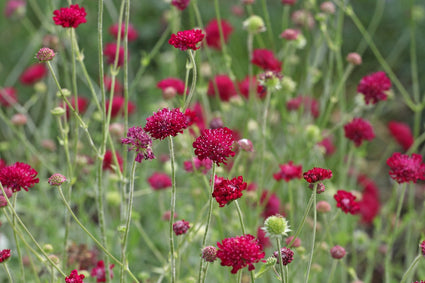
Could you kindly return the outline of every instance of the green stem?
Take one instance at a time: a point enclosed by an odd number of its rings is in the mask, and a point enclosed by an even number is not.
[[[15,242],[17,254],[18,255],[19,263],[21,270],[20,274],[21,276],[22,282],[25,282],[25,270],[21,251],[21,247],[18,240],[17,232],[14,228],[13,230],[13,234]],[[13,201],[12,199],[13,204],[13,207],[16,207],[16,203],[17,195],[16,192],[13,196]],[[13,227],[16,227],[16,217],[14,216],[12,216],[12,223]],[[2,195],[5,196],[5,194]]]
[[[302,220],[295,233],[292,240],[291,241],[288,246],[292,246],[292,245],[300,233],[302,229],[308,214],[313,204],[314,199],[315,197],[314,192],[315,194],[315,190],[313,188],[313,192],[307,205],[307,207],[304,213]]]
[[[275,49],[274,36],[272,29],[272,25],[270,17],[267,6],[267,0],[262,0],[262,7],[266,22],[267,27],[267,31],[271,45],[271,49],[273,50]]]
[[[170,209],[169,232],[170,255],[171,275],[171,281],[172,283],[176,282],[176,272],[175,261],[176,259],[174,253],[174,238],[173,225],[175,212],[176,198],[176,191],[175,168],[175,158],[173,141],[171,136],[169,136],[169,146],[171,166],[171,174],[172,181],[171,200]]]
[[[183,112],[186,110],[189,105],[195,91],[196,84],[197,78],[197,71],[196,62],[194,56],[194,51],[193,51],[189,49],[188,52],[189,58],[192,65],[192,70],[193,70],[191,87],[189,93],[189,94],[186,100],[183,108],[182,111]],[[186,95],[186,88],[185,86],[185,91],[184,95]]]
[[[278,258],[280,270],[280,278],[282,283],[285,283],[285,278],[283,266],[282,253],[281,248],[280,237],[277,237],[276,239],[278,250],[279,258]]]
[[[407,282],[406,281],[408,276],[410,272],[414,269],[416,265],[423,257],[422,253],[421,255],[420,253],[412,262],[408,269],[404,274],[400,282],[401,283]]]
[[[4,263],[2,264],[5,271],[6,272],[9,279],[9,282],[13,283],[14,281],[12,276],[10,272],[6,262],[2,262]]]
[[[309,262],[307,268],[307,272],[305,281],[306,283],[309,282],[309,278],[314,251],[315,241],[316,232],[317,220],[316,200],[316,198],[317,192],[316,194],[318,184],[316,183],[314,186],[312,194],[313,200],[313,211],[314,219],[313,226],[312,245],[311,249]],[[294,238],[295,240],[295,235]]]
[[[246,231],[243,221],[243,215],[239,205],[238,200],[234,200],[235,205],[237,209],[239,220],[240,222],[243,235],[247,234],[246,233]]]
[[[338,260],[333,260],[333,261],[330,273],[328,274],[330,274],[328,278],[328,283],[332,283],[333,282],[336,269],[338,262]]]

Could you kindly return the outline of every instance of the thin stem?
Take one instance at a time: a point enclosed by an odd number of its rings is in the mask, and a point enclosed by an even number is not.
[[[338,260],[333,260],[333,261],[329,277],[328,278],[328,283],[332,283],[334,279],[334,276],[338,262]]]
[[[191,87],[189,93],[189,94],[186,100],[183,108],[182,111],[183,112],[187,109],[194,94],[196,85],[197,77],[197,71],[196,62],[194,57],[194,53],[193,51],[189,49],[188,52],[189,57],[192,69],[192,80]],[[186,88],[185,86],[185,91],[184,95],[186,95]]]
[[[313,190],[313,192],[307,205],[307,207],[303,216],[301,223],[298,227],[294,235],[292,240],[289,244],[288,246],[291,246],[294,242],[300,233],[311,208],[313,204],[313,199],[316,197],[314,196],[315,190]]]
[[[5,262],[1,265],[3,265],[4,269],[8,276],[9,280],[9,282],[13,283],[14,281],[12,276],[10,272],[6,262]]]
[[[170,255],[171,275],[171,281],[172,283],[176,282],[176,269],[175,265],[174,244],[174,239],[173,226],[175,210],[176,198],[176,191],[175,168],[175,159],[173,141],[171,136],[169,136],[169,146],[171,166],[171,174],[172,181],[171,200],[170,209],[169,232]]]
[[[21,251],[21,247],[18,240],[18,234],[16,230],[14,228],[13,230],[13,234],[15,242],[17,254],[18,255],[19,263],[21,271],[20,273],[22,281],[23,282],[25,282],[25,270]],[[12,199],[13,205],[13,207],[16,207],[16,201],[17,195],[16,192],[13,196],[13,201]],[[16,227],[16,219],[13,215],[12,217],[12,223],[13,227]]]
[[[421,254],[419,254],[412,262],[408,269],[407,270],[404,274],[400,282],[401,283],[407,282],[406,281],[408,276],[411,271],[415,268],[417,263],[423,258],[423,255]]]
[[[235,205],[237,209],[239,220],[240,222],[243,235],[245,235],[246,234],[246,230],[243,222],[243,217],[242,212],[239,205],[238,200],[234,200]]]
[[[312,241],[312,245],[311,249],[309,262],[307,268],[307,272],[305,281],[306,283],[309,282],[309,278],[313,257],[315,242],[316,231],[317,221],[316,199],[317,192],[316,194],[317,188],[317,182],[314,186],[312,194],[313,200],[313,212],[314,216],[313,229]],[[295,235],[294,238],[295,240]]]
[[[281,282],[284,283],[285,283],[285,279],[283,266],[282,253],[281,248],[280,237],[277,237],[276,239],[278,251],[279,256],[278,260],[279,262]]]

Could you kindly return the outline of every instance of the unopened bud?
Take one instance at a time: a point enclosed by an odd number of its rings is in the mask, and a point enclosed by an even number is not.
[[[256,15],[253,15],[243,22],[243,26],[249,33],[256,34],[262,32],[264,32],[266,29],[265,24],[262,18]]]
[[[51,61],[55,56],[55,52],[51,49],[47,47],[43,47],[37,52],[36,57],[40,62],[44,62]]]

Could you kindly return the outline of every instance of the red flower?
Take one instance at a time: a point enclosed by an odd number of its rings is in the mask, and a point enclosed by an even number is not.
[[[12,16],[16,14],[16,15],[21,16],[23,11],[25,11],[26,3],[24,0],[9,0],[6,4],[4,12],[6,18],[10,18]]]
[[[317,100],[311,97],[305,96],[299,96],[292,99],[287,102],[286,106],[288,110],[297,110],[301,107],[303,107],[304,111],[305,111],[309,110],[311,114],[316,119],[319,115],[319,104]]]
[[[313,183],[327,179],[330,179],[332,176],[332,171],[328,169],[326,169],[314,167],[314,168],[308,171],[303,173],[303,176],[306,181],[310,183]]]
[[[103,55],[107,57],[107,63],[112,65],[113,63],[114,65],[117,49],[117,44],[115,43],[107,43],[103,51]],[[124,47],[122,46],[120,46],[120,48],[118,52],[118,61],[117,65],[121,67],[124,63]]]
[[[195,166],[195,170],[200,171],[204,174],[206,174],[212,167],[212,161],[208,158],[203,159],[205,160],[201,160],[197,157],[193,157],[192,160],[184,161],[184,170],[188,172],[193,172]]]
[[[285,5],[294,5],[296,2],[296,0],[281,0],[282,4]]]
[[[60,10],[56,10],[53,12],[54,16],[53,19],[56,25],[60,25],[65,28],[71,27],[72,28],[77,28],[80,24],[85,23],[86,23],[86,18],[85,18],[87,14],[84,7],[80,8],[78,4],[74,5],[70,5],[70,7],[68,7],[60,8]]]
[[[386,100],[387,96],[384,91],[390,90],[392,84],[390,80],[383,71],[373,73],[369,75],[362,78],[357,88],[357,91],[365,96],[365,100],[366,104],[370,103],[375,104],[382,100]]]
[[[17,103],[17,97],[15,88],[11,87],[6,87],[1,89],[0,90],[0,105],[7,107],[11,106]]]
[[[253,264],[259,262],[265,255],[261,247],[255,237],[249,234],[232,238],[225,238],[221,243],[217,242],[218,251],[217,252],[217,256],[221,261],[221,266],[232,266],[231,274],[236,274],[238,270],[243,268],[247,266],[249,271],[256,269]]]
[[[137,154],[135,161],[141,163],[143,159],[147,160],[148,159],[154,159],[155,157],[152,151],[152,140],[150,136],[140,127],[133,127],[128,130],[127,138],[122,138],[121,141],[124,144],[130,144],[129,150],[135,150]]]
[[[424,257],[425,257],[425,239],[424,242],[423,240],[419,246],[421,248],[421,252]]]
[[[25,163],[17,162],[14,164],[0,169],[0,181],[3,186],[10,189],[14,192],[20,191],[22,188],[26,191],[37,183],[39,183],[39,178],[34,178],[37,176],[38,172],[29,165]]]
[[[157,87],[161,89],[163,92],[167,90],[165,89],[172,88],[173,88],[177,94],[182,95],[184,94],[184,91],[185,85],[183,81],[177,78],[167,78],[162,80],[157,83]]]
[[[213,19],[213,20],[209,22],[205,28],[206,36],[206,40],[207,46],[208,46],[215,49],[221,50],[222,46],[220,35],[219,27],[217,19]],[[233,29],[231,25],[226,21],[225,20],[221,20],[221,25],[223,36],[224,42],[227,43],[230,35],[231,34]]]
[[[370,179],[363,175],[358,176],[358,183],[363,187],[362,198],[358,203],[359,205],[359,213],[361,216],[361,222],[367,224],[371,224],[376,215],[379,213],[380,207],[379,195],[379,191],[375,183]]]
[[[233,201],[242,197],[242,191],[247,188],[247,183],[243,181],[243,177],[241,176],[236,177],[230,180],[215,176],[214,190],[212,195],[216,200],[221,208]]]
[[[214,79],[209,81],[208,90],[207,89],[207,94],[211,96],[215,96],[216,95],[216,91],[215,87],[217,88],[218,94],[221,100],[224,101],[229,101],[231,97],[238,95],[233,82],[227,75],[217,75]]]
[[[331,256],[335,259],[339,259],[343,258],[346,254],[346,252],[344,248],[338,245],[337,245],[333,247],[332,247],[330,251]]]
[[[281,248],[281,254],[282,264],[285,266],[290,263],[292,262],[294,253],[292,250],[286,247],[282,247],[284,248]],[[280,263],[279,256],[279,251],[275,251],[273,254],[273,258],[274,256],[277,260],[277,263]]]
[[[102,260],[98,261],[96,267],[94,267],[91,271],[90,275],[93,277],[97,277],[96,283],[97,282],[106,282],[106,275],[104,262],[105,261]],[[114,264],[110,264],[109,268],[110,270],[110,278],[112,279],[114,276],[112,269],[114,268]]]
[[[65,282],[68,283],[84,283],[83,279],[86,277],[82,274],[79,275],[77,270],[75,269],[73,270],[72,270],[69,276],[65,278]]]
[[[266,248],[271,246],[270,239],[266,236],[266,232],[261,228],[263,227],[258,227],[257,232],[257,237],[259,245],[261,246],[263,250]]]
[[[84,97],[80,97],[80,95],[77,99],[78,113],[83,113],[86,111],[88,104],[88,99]],[[70,103],[72,107],[76,110],[77,110],[76,107],[75,98],[74,96],[70,99]],[[69,120],[70,114],[70,110],[68,104],[65,104],[66,110],[66,115]],[[63,107],[65,102],[62,102],[61,105]]]
[[[328,156],[332,155],[336,150],[335,145],[333,143],[332,139],[330,137],[326,137],[321,141],[317,144],[325,148],[325,154]]]
[[[202,160],[209,158],[218,165],[219,167],[220,163],[226,164],[226,158],[235,156],[235,151],[232,151],[232,146],[234,142],[233,131],[225,127],[223,128],[213,129],[209,129],[203,130],[201,135],[193,143],[194,151],[198,158]]]
[[[365,140],[370,141],[374,139],[375,135],[373,129],[371,125],[368,121],[361,118],[354,118],[351,122],[344,125],[345,137],[346,137],[354,142],[356,147],[360,146],[363,142],[363,140]]]
[[[128,41],[130,42],[136,40],[138,36],[137,31],[133,26],[134,25],[130,24],[128,26]],[[119,26],[119,24],[118,23],[114,23],[109,29],[109,33],[116,39],[118,38]],[[121,40],[123,40],[125,35],[125,23],[122,23],[121,28],[121,35],[120,33]]]
[[[188,49],[196,50],[200,48],[201,47],[197,45],[204,39],[205,36],[200,29],[194,29],[190,30],[180,31],[176,33],[178,34],[172,34],[170,39],[169,39],[168,43],[176,48],[181,49],[179,50],[185,51]]]
[[[252,92],[257,94],[259,98],[265,98],[266,94],[267,94],[267,90],[265,86],[260,85],[256,77],[252,77],[246,76],[242,81],[238,82],[238,87],[240,92],[244,97],[248,99],[249,98],[250,86],[254,91]]]
[[[45,77],[47,73],[47,68],[44,64],[40,64],[36,63],[38,64],[34,64],[29,67],[21,74],[20,78],[20,82],[25,85],[31,85],[39,81]]]
[[[273,52],[267,49],[255,49],[253,53],[253,59],[252,57],[251,63],[265,70],[280,72],[281,72],[282,68],[282,64],[279,60],[275,58]]]
[[[190,223],[186,221],[183,219],[184,220],[175,221],[177,222],[173,223],[173,229],[174,233],[178,236],[178,235],[185,234],[190,227]]]
[[[114,118],[118,116],[118,114],[122,114],[120,115],[124,116],[124,97],[118,96],[114,96],[113,101],[112,99],[111,118]],[[129,114],[133,113],[135,109],[135,105],[130,101],[128,101],[127,104],[128,114]],[[109,100],[107,100],[105,104],[106,111],[110,110],[109,109]]]
[[[177,8],[182,11],[186,9],[190,2],[190,0],[172,0],[171,3],[171,4]]]
[[[165,189],[172,186],[172,181],[170,177],[167,174],[158,172],[154,172],[148,179],[148,181],[151,186],[154,190],[160,190]]]
[[[283,31],[280,36],[281,37],[287,40],[296,40],[301,32],[299,30],[295,29],[288,28]]]
[[[102,167],[103,170],[109,170],[113,173],[115,169],[113,169],[112,165],[115,165],[115,163],[113,159],[112,151],[108,150],[107,152],[106,150],[104,157]],[[123,160],[121,156],[120,156],[118,152],[115,153],[120,169],[121,173],[123,170]]]
[[[422,156],[418,154],[413,153],[410,157],[407,155],[396,152],[391,157],[387,159],[387,165],[392,169],[388,172],[392,179],[399,183],[403,183],[413,181],[415,184],[417,180],[425,180],[425,164],[422,163]]]
[[[338,190],[334,197],[337,203],[337,207],[341,208],[343,212],[353,214],[353,215],[358,213],[360,208],[359,203],[355,201],[356,197],[351,193],[343,190]]]
[[[5,262],[11,255],[10,249],[4,249],[0,251],[0,263]]]
[[[186,109],[185,114],[186,118],[188,122],[188,126],[195,124],[201,131],[205,129],[205,123],[204,112],[202,106],[199,102],[197,102],[190,108]]]
[[[289,163],[280,165],[279,164],[280,170],[278,173],[273,174],[273,178],[277,181],[279,181],[283,179],[287,182],[293,179],[300,179],[302,176],[302,165],[293,165],[293,161],[289,161]]]
[[[118,95],[122,95],[123,89],[123,87],[120,82],[116,79],[115,78],[114,89],[114,94]],[[111,77],[105,76],[104,79],[104,84],[107,91],[110,92],[112,88],[112,79]]]
[[[180,133],[183,133],[183,131],[187,126],[187,120],[185,115],[181,112],[179,108],[175,108],[171,110],[167,108],[163,108],[146,119],[147,121],[146,125],[143,129],[150,134],[154,139],[158,139],[162,140],[170,136],[175,136]]]
[[[265,205],[264,210],[262,213],[262,215],[265,219],[271,216],[278,214],[285,216],[285,214],[281,208],[281,204],[280,200],[275,193],[271,193],[271,194],[267,191],[263,191],[263,192],[260,199],[260,204],[263,205],[266,200],[267,202]]]
[[[409,149],[414,142],[414,138],[411,131],[410,127],[406,124],[401,122],[399,122],[392,121],[388,123],[388,130],[389,128],[391,134],[395,139],[403,148],[406,152]]]

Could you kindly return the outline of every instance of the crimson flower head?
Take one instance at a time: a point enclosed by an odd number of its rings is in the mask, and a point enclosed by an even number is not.
[[[177,222],[173,223],[173,229],[174,233],[178,236],[179,235],[185,234],[190,227],[190,223],[186,221],[183,219],[184,220],[175,221]]]
[[[102,260],[98,261],[96,266],[92,269],[90,275],[93,277],[97,277],[96,282],[106,282],[106,275],[104,262],[105,261]],[[112,279],[114,275],[112,271],[113,267],[114,269],[114,264],[110,264],[109,268],[110,270],[110,278]]]
[[[0,182],[3,187],[11,189],[14,193],[23,189],[26,191],[37,183],[39,183],[39,178],[36,178],[38,172],[29,165],[25,163],[17,162],[14,164],[0,169]]]
[[[220,35],[219,27],[217,19],[213,19],[213,20],[209,22],[205,28],[206,36],[206,42],[208,47],[213,48],[219,50],[221,50],[222,45]],[[232,33],[233,29],[231,25],[226,20],[220,20],[223,36],[224,42],[227,43],[230,35]]]
[[[152,140],[150,136],[140,127],[135,126],[129,129],[127,133],[127,138],[122,138],[121,143],[130,145],[129,150],[135,150],[137,154],[135,161],[141,163],[143,159],[146,160],[150,159],[154,159],[155,157],[152,151]]]
[[[411,181],[415,183],[418,180],[425,180],[425,164],[422,163],[422,156],[418,154],[413,153],[410,157],[407,155],[396,152],[391,157],[387,159],[387,164],[390,168],[389,174],[396,182],[401,183],[406,183]]]
[[[25,85],[32,85],[37,82],[44,78],[47,74],[47,68],[44,64],[38,63],[32,65],[26,69],[24,71],[19,78],[21,83]]]
[[[314,168],[303,173],[303,176],[306,181],[310,183],[315,183],[326,179],[330,179],[332,176],[332,171],[328,169],[326,169],[314,167]]]
[[[402,146],[405,151],[407,151],[414,142],[414,138],[410,128],[406,123],[392,121],[388,123],[388,128],[391,134],[398,143],[401,147]]]
[[[84,283],[83,279],[86,277],[82,274],[78,274],[78,271],[75,269],[71,271],[70,275],[65,278],[65,282],[68,283]]]
[[[357,88],[358,92],[364,95],[366,104],[370,103],[375,104],[381,100],[385,100],[388,98],[384,91],[388,91],[392,85],[390,80],[383,71],[373,73],[362,78]]]
[[[184,94],[184,91],[185,85],[183,81],[177,78],[170,77],[162,80],[157,83],[157,87],[163,91],[163,93],[168,91],[172,91],[177,94],[182,95]]]
[[[421,248],[421,252],[424,257],[425,257],[425,240],[421,242],[419,246]]]
[[[257,239],[253,236],[249,234],[245,235],[231,238],[227,238],[223,239],[221,243],[217,241],[217,256],[221,261],[222,266],[232,266],[231,274],[236,274],[238,270],[243,268],[247,266],[249,271],[256,269],[253,264],[259,262],[265,255]]]
[[[129,24],[128,27],[128,41],[130,42],[136,40],[138,36],[137,30],[134,28],[132,24]],[[114,23],[108,30],[111,35],[116,39],[118,38],[119,29],[119,25],[118,23]],[[125,23],[122,23],[121,26],[121,35],[120,33],[121,40],[123,40],[125,35]]]
[[[253,93],[256,93],[260,99],[265,98],[265,97],[267,93],[267,88],[259,83],[256,77],[255,76],[251,77],[247,76],[244,79],[237,84],[240,92],[244,97],[248,99],[250,94],[250,88],[253,89]]]
[[[214,189],[212,195],[216,200],[221,208],[233,201],[242,197],[242,191],[247,188],[247,183],[243,181],[243,177],[241,176],[236,177],[230,180],[220,177],[215,176]]]
[[[0,251],[0,263],[4,262],[11,256],[11,252],[10,249],[4,249]]]
[[[167,174],[158,172],[154,172],[148,179],[148,181],[151,186],[154,190],[160,190],[168,188],[172,186],[172,181],[170,177]]]
[[[203,130],[201,135],[193,142],[194,152],[197,157],[201,160],[208,158],[218,165],[219,167],[220,163],[226,164],[226,158],[235,156],[235,153],[232,149],[233,144],[235,140],[234,139],[232,130],[231,130],[226,127],[222,128],[212,129],[207,129]]]
[[[150,134],[154,139],[158,139],[162,140],[170,136],[175,136],[180,133],[183,133],[183,130],[188,127],[186,116],[181,112],[179,108],[175,108],[171,110],[167,108],[163,108],[146,119],[147,121],[146,125],[143,129]]]
[[[280,72],[281,72],[282,68],[282,63],[276,58],[275,57],[273,52],[267,49],[255,49],[253,52],[253,57],[251,61],[251,63],[265,70]]]
[[[176,48],[181,49],[179,50],[185,51],[188,49],[196,50],[200,48],[200,47],[199,43],[204,39],[205,35],[200,29],[194,29],[190,30],[186,30],[177,32],[177,34],[172,34],[170,39],[169,39],[168,43]]]
[[[355,201],[356,197],[351,193],[343,190],[338,190],[334,197],[337,203],[337,207],[341,208],[343,212],[347,214],[348,213],[353,214],[353,215],[358,213],[360,208],[359,203]]]
[[[124,115],[124,107],[125,109],[124,103],[125,101],[124,97],[120,96],[114,96],[113,101],[112,99],[111,115],[111,119],[117,117],[120,113],[123,117]],[[135,110],[135,104],[128,100],[127,104],[128,114],[132,114]],[[106,112],[110,111],[109,110],[109,105],[110,101],[108,99],[105,103]]]
[[[171,3],[174,6],[178,9],[182,11],[186,9],[190,2],[190,0],[172,0]]]
[[[286,247],[282,247],[281,250],[281,254],[282,264],[285,266],[292,262],[294,253],[292,250]],[[277,260],[277,264],[278,263],[280,262],[279,257],[279,251],[275,251],[273,254],[273,258],[274,256]]]
[[[111,65],[114,64],[117,50],[117,44],[115,43],[107,43],[103,51],[103,55],[107,57],[107,63]],[[118,61],[117,66],[122,66],[124,63],[124,47],[122,46],[121,45],[118,51]]]
[[[76,103],[75,98],[73,95],[71,99],[69,99],[72,107],[73,107],[76,111],[78,107],[78,111],[76,112],[83,113],[86,111],[86,110],[88,106],[88,102],[89,102],[87,98],[79,96],[77,97],[77,101]],[[68,104],[65,104],[64,102],[60,104],[61,107],[65,106],[66,110],[66,115],[68,119],[69,119],[71,111],[69,108]]]
[[[260,199],[260,204],[264,206],[264,210],[261,215],[266,219],[267,218],[271,216],[279,214],[283,216],[285,215],[285,214],[281,208],[282,207],[281,202],[277,195],[275,193],[271,193],[267,191],[263,191],[263,192]],[[263,204],[267,201],[265,205]]]
[[[78,4],[74,4],[76,5],[71,5],[68,7],[64,7],[54,11],[53,13],[54,15],[53,20],[56,25],[60,25],[65,28],[77,28],[80,24],[85,23],[86,23],[86,18],[85,18],[87,14],[84,7],[80,8]]]
[[[274,174],[273,173],[273,178],[277,181],[284,180],[288,182],[293,179],[300,179],[302,176],[302,166],[300,165],[295,165],[294,166],[293,161],[289,161],[289,162],[285,164],[279,165],[280,169],[280,171]]]
[[[306,96],[302,96],[302,95],[291,99],[287,102],[286,107],[289,111],[293,110],[297,110],[301,107],[303,107],[304,111],[305,112],[310,111],[310,113],[314,118],[318,118],[320,113],[319,112],[319,104],[317,100],[312,97]]]
[[[201,160],[197,157],[193,157],[192,160],[190,160],[184,161],[183,166],[184,164],[184,170],[188,172],[192,172],[196,170],[196,171],[200,171],[204,174],[206,174],[212,167],[212,161],[208,158]]]
[[[1,89],[0,90],[0,105],[5,107],[9,107],[17,103],[17,97],[15,88],[11,87],[6,87]]]
[[[218,94],[221,100],[224,101],[229,101],[231,97],[236,96],[237,92],[233,82],[228,75],[216,75],[213,80],[210,80],[208,86],[207,94],[211,96],[215,96],[217,93],[216,94],[216,89],[217,87]]]
[[[358,118],[354,118],[351,122],[344,125],[345,137],[346,137],[354,142],[356,147],[358,147],[363,143],[363,139],[369,141],[373,140],[375,136],[374,131],[369,121],[356,117]]]
[[[116,164],[115,163],[113,159],[113,154],[111,150],[107,150],[104,155],[104,157],[102,165],[102,169],[104,170],[108,170],[112,172],[116,171],[115,170],[112,166]],[[123,170],[123,160],[121,156],[118,152],[115,152],[115,155],[117,159],[120,169],[121,173]]]
[[[361,216],[361,222],[365,224],[371,224],[376,216],[379,212],[381,204],[379,198],[379,190],[374,181],[370,179],[363,175],[358,176],[358,183],[363,187],[362,198],[358,203],[359,205],[359,213]]]

